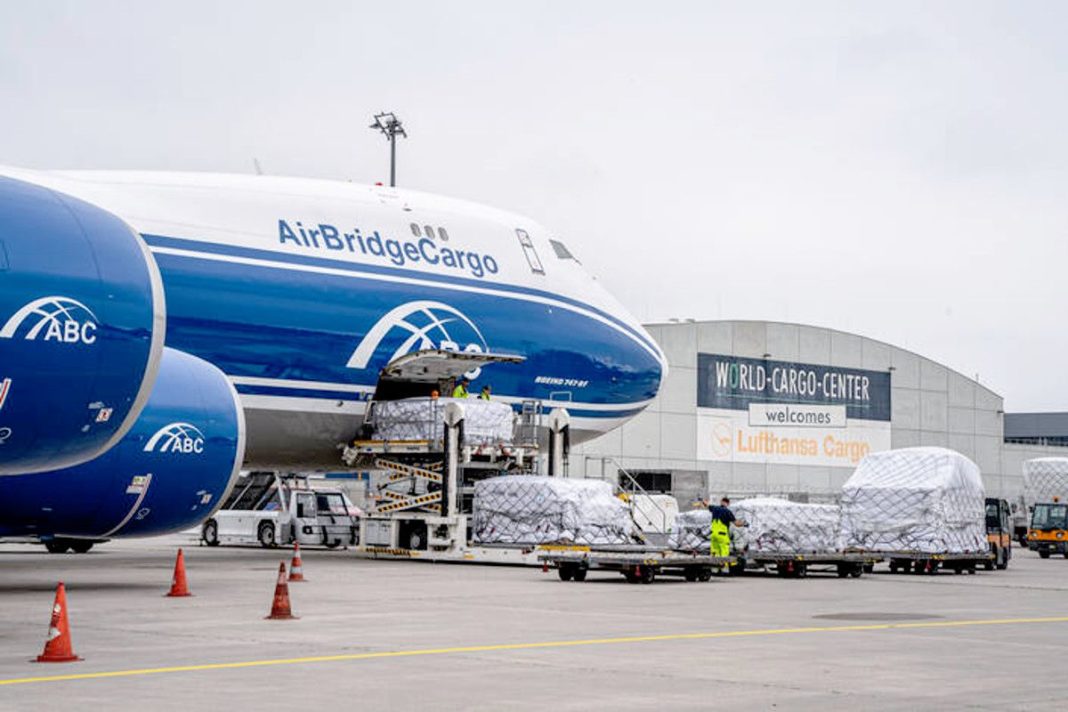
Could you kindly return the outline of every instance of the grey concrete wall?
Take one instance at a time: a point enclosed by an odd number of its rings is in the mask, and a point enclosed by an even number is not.
[[[701,352],[790,361],[891,372],[891,443],[894,448],[929,445],[953,448],[975,461],[982,471],[989,493],[1011,497],[1018,489],[1024,451],[1050,453],[1051,449],[1004,445],[1003,440],[1003,398],[981,384],[934,361],[895,346],[856,335],[812,326],[773,322],[715,321],[647,325],[647,329],[662,347],[669,362],[669,374],[658,397],[647,410],[613,432],[573,450],[572,475],[600,473],[602,455],[612,457],[628,469],[675,469],[707,472],[710,490],[834,493],[852,473],[852,467],[838,467],[701,461],[696,459],[697,353]]]

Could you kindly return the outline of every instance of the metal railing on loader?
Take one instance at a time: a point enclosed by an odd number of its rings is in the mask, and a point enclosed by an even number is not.
[[[673,517],[659,505],[653,497],[621,463],[610,455],[597,458],[602,463],[600,479],[605,479],[605,464],[612,464],[616,469],[616,477],[613,486],[615,492],[629,495],[636,494],[644,496],[644,501],[650,503],[660,516],[660,532],[667,533],[673,524]],[[637,523],[635,516],[635,501],[633,497],[627,497],[625,501],[630,509],[632,518]],[[624,476],[632,489],[625,489],[619,483],[619,475]],[[641,533],[645,538],[645,532]]]

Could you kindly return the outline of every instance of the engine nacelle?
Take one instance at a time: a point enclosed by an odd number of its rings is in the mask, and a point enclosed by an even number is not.
[[[132,426],[149,397],[163,350],[165,319],[163,287],[154,259],[137,233],[118,217],[80,200],[22,181],[0,176],[0,475],[30,473],[74,465],[98,456],[120,440]]]
[[[215,512],[236,479],[244,456],[244,416],[235,390],[221,370],[196,357],[168,348],[164,352],[155,386],[142,413],[126,436],[104,455],[75,467],[23,476],[0,478],[0,537],[70,537],[97,539],[159,535],[195,526]]]

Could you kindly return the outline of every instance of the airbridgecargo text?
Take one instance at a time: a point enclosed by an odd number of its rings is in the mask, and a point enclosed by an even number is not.
[[[349,233],[330,224],[320,223],[307,227],[300,221],[289,222],[280,218],[278,222],[279,244],[295,247],[302,251],[311,250],[324,253],[345,253],[365,255],[381,259],[398,267],[421,264],[436,266],[467,273],[477,278],[498,273],[500,268],[496,259],[491,255],[445,247],[426,237],[415,241],[383,238],[377,230],[365,236],[357,227]]]

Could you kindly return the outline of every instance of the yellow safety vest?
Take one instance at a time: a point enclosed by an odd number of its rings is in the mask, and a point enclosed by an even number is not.
[[[452,398],[461,398],[459,399],[467,398],[469,394],[466,388],[461,384],[455,387],[452,394]]]

